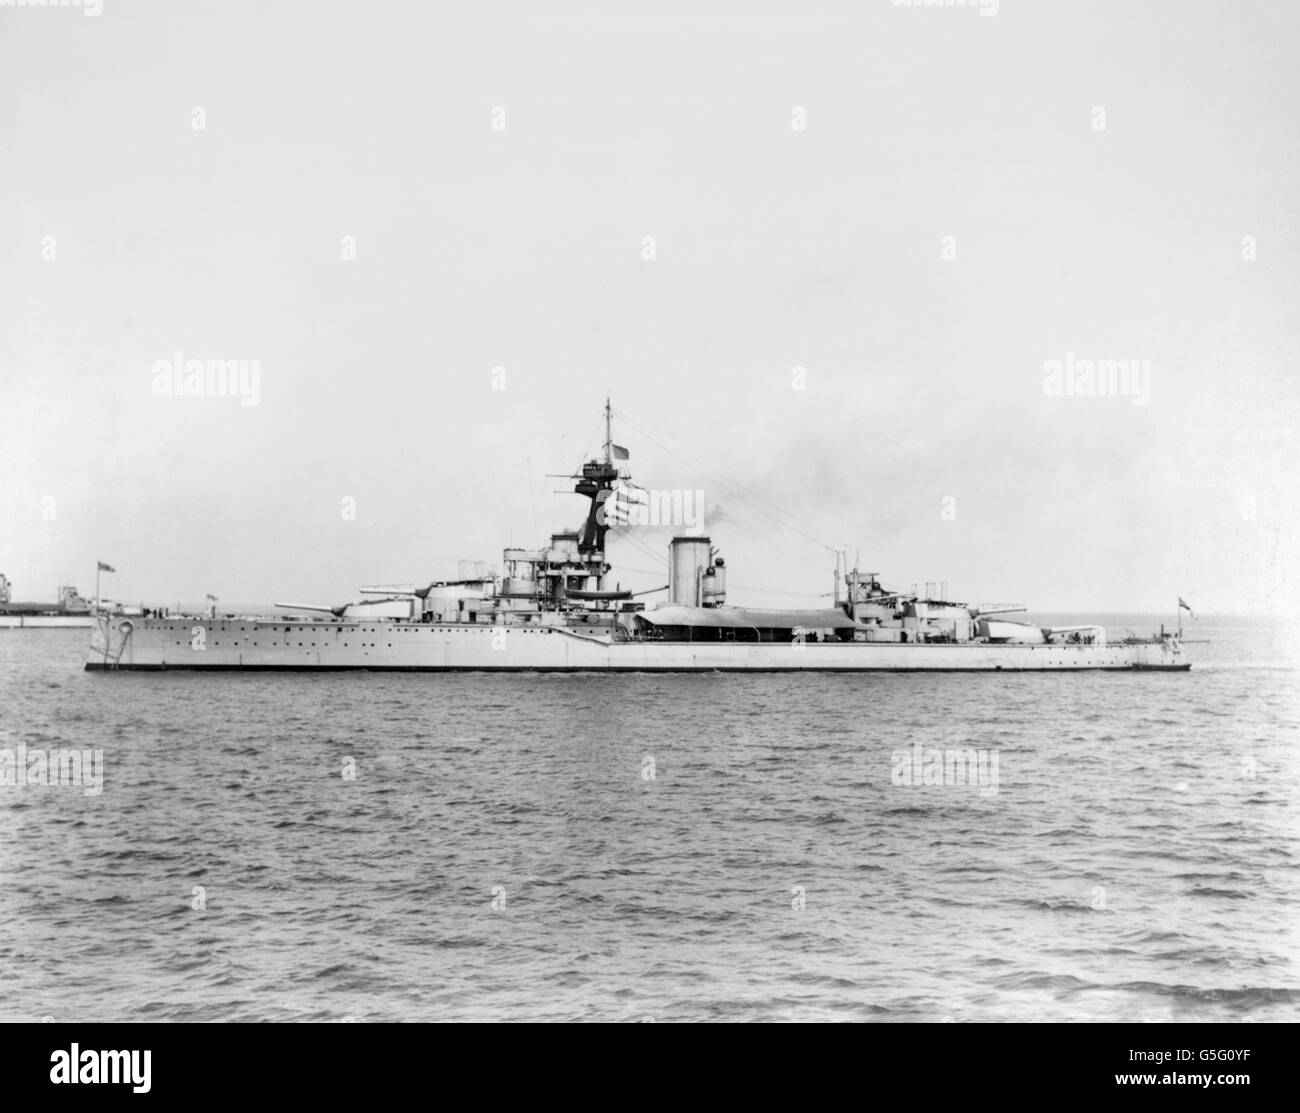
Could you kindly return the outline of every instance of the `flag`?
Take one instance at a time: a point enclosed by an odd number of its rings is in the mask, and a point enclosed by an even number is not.
[[[629,453],[627,449],[611,442],[612,457],[616,460],[629,460]]]
[[[207,601],[214,602],[218,601],[216,596],[208,593],[205,597]]]
[[[97,568],[98,571],[113,573],[115,569],[107,563],[100,561]]]
[[[1179,596],[1178,603],[1180,608],[1185,609],[1189,612],[1189,615],[1194,618],[1194,614],[1191,607]]]

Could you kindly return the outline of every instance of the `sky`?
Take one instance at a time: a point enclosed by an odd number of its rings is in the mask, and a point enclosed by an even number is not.
[[[922,8],[891,3],[659,3],[634,16],[597,3],[186,3],[104,0],[94,7],[0,7],[0,562],[18,599],[50,598],[61,582],[92,590],[97,559],[114,565],[103,591],[124,601],[348,601],[363,583],[426,583],[579,524],[585,504],[558,477],[601,449],[605,396],[634,481],[646,489],[703,491],[704,527],[728,561],[731,602],[797,607],[831,593],[837,549],[894,587],[945,581],[949,597],[1059,611],[1173,612],[1179,595],[1203,612],[1296,611],[1298,393],[1300,6],[1273,2],[1027,3]],[[668,525],[612,539],[613,580],[639,590],[662,585]],[[170,365],[246,360],[245,391],[164,393]],[[1098,391],[1087,364],[1122,360],[1134,370]]]

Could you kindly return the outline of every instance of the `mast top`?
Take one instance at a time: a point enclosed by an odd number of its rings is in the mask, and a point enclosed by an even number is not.
[[[612,464],[612,442],[611,419],[611,407],[609,398],[607,395],[605,407],[606,440],[604,445],[605,451],[605,461],[606,465]]]

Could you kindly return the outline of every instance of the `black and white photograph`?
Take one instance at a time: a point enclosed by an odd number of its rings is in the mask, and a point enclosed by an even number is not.
[[[147,1026],[221,1025],[252,1045],[302,1026],[364,1035],[371,1024],[923,1024],[936,1042],[1014,1024],[1056,1033],[1149,1025],[1088,1068],[1099,1091],[1248,1088],[1268,1027],[1300,1020],[1300,595],[1300,390],[1300,7],[1274,0],[833,0],[715,3],[0,0],[0,1021],[51,1028],[50,1054],[22,1065],[42,1088],[104,1083],[147,1094],[166,1056]]]

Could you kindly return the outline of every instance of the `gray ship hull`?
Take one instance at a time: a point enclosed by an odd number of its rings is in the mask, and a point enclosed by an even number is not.
[[[68,628],[90,628],[95,624],[92,615],[27,614],[1,614],[0,619],[0,629],[45,629]]]
[[[906,644],[855,641],[743,644],[609,639],[559,627],[416,623],[282,622],[233,619],[147,620],[114,621],[94,629],[87,670],[440,671],[802,672],[936,671],[940,672],[1150,670],[1182,671],[1190,668],[1176,640],[1096,645],[1025,645],[984,643]]]

